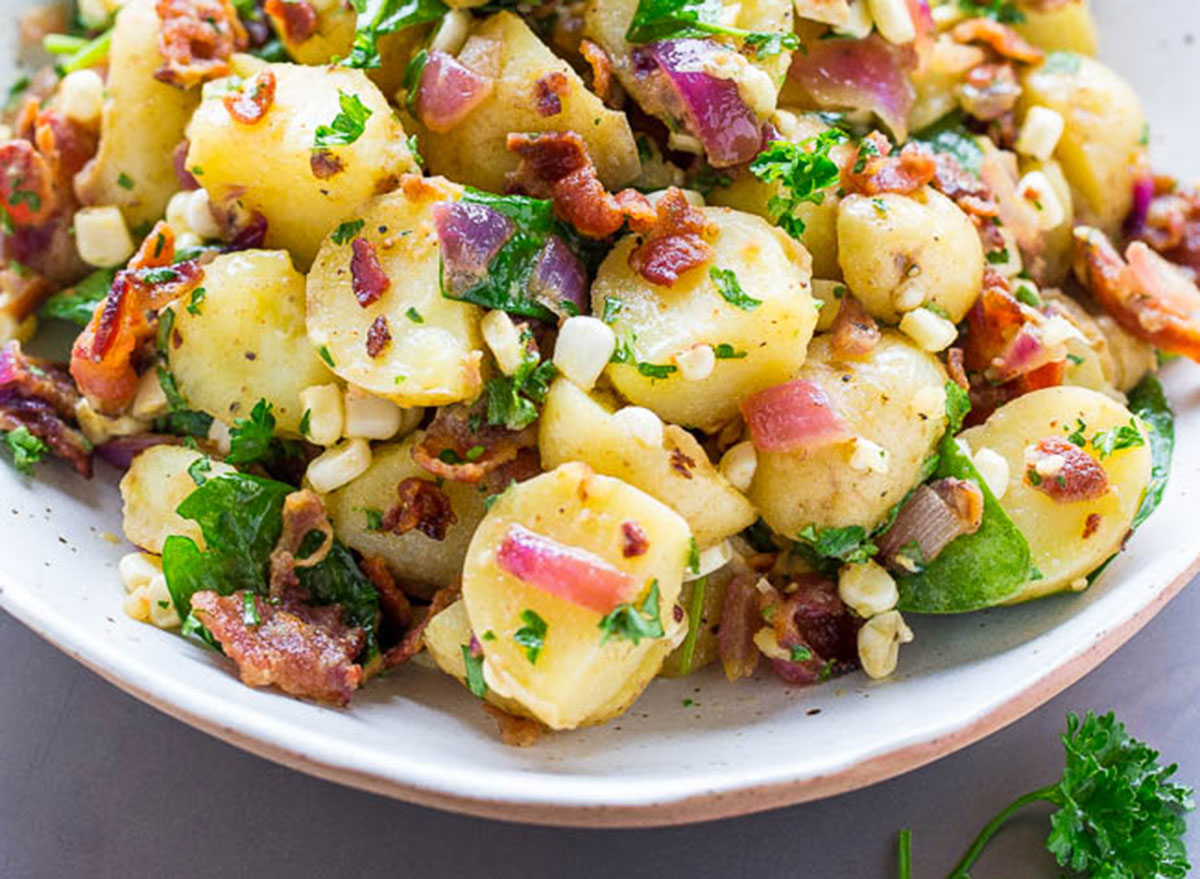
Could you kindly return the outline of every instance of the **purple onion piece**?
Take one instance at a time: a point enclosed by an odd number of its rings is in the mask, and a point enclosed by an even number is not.
[[[161,445],[181,445],[183,441],[181,437],[166,434],[144,433],[129,436],[119,437],[99,445],[96,449],[96,455],[113,467],[123,470],[129,470],[134,458],[142,452],[150,448]]]
[[[584,314],[587,308],[587,277],[583,264],[570,248],[557,236],[551,235],[539,255],[530,283],[530,290],[534,298],[561,318]]]
[[[1155,183],[1152,175],[1146,174],[1137,178],[1133,185],[1133,204],[1125,225],[1125,232],[1131,236],[1137,236],[1144,231],[1155,192]]]
[[[514,232],[514,226],[510,219],[487,205],[461,201],[439,203],[433,209],[435,226],[439,240],[447,287],[452,291],[462,290],[470,286],[485,274],[489,263]]]

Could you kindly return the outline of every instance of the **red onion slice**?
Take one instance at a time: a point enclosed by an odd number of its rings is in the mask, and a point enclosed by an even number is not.
[[[437,133],[449,132],[474,109],[491,95],[494,88],[494,79],[478,73],[443,51],[432,50],[422,70],[415,103],[417,116],[428,129]]]
[[[588,295],[587,286],[587,276],[582,263],[570,248],[557,236],[550,236],[540,253],[530,280],[530,291],[534,298],[561,318],[582,314],[586,308]]]
[[[515,524],[507,531],[496,556],[497,566],[526,583],[565,600],[603,614],[609,613],[618,605],[631,599],[638,591],[637,581],[631,576],[615,568],[602,558],[585,550],[563,544]]]
[[[1125,233],[1131,237],[1139,236],[1145,229],[1150,209],[1155,196],[1155,182],[1152,174],[1143,174],[1134,181],[1133,188],[1133,202],[1131,211],[1126,220],[1125,227]]]
[[[899,513],[891,528],[877,539],[879,561],[901,573],[913,573],[917,564],[930,564],[956,537],[977,532],[982,522],[983,510],[983,493],[974,483],[954,478],[946,478],[917,488]],[[918,548],[920,558],[909,558],[907,554],[914,546]]]
[[[848,440],[854,435],[834,409],[833,405],[821,387],[810,381],[798,379],[766,389],[741,400],[740,409],[749,429],[755,448],[767,452],[791,452],[803,449],[810,450]]]
[[[718,650],[727,678],[731,681],[750,676],[755,672],[760,654],[753,640],[755,634],[764,624],[759,608],[759,595],[756,585],[756,575],[749,570],[738,573],[728,586],[723,603],[718,634]]]
[[[434,221],[441,249],[445,286],[452,292],[464,290],[470,287],[486,274],[489,263],[514,232],[514,226],[511,220],[489,206],[472,202],[456,201],[440,203],[433,208]]]
[[[123,470],[128,470],[137,456],[148,449],[160,445],[182,445],[183,437],[165,434],[145,433],[116,438],[100,445],[96,449],[97,456],[114,467]]]

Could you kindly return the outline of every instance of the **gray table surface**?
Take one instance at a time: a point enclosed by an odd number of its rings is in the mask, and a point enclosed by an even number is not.
[[[902,825],[914,829],[917,879],[943,877],[979,826],[1011,797],[1050,781],[1062,767],[1057,737],[1068,711],[1115,710],[1134,731],[1181,765],[1180,778],[1200,785],[1200,640],[1200,587],[1198,581],[1098,670],[1038,711],[979,744],[898,779],[826,801],[738,819],[688,827],[629,831],[589,831],[528,827],[462,817],[376,797],[301,775],[210,738],[126,696],[0,612],[0,878],[46,877],[207,879],[362,876],[517,879],[558,876],[567,868],[573,879],[745,877],[764,879],[894,877],[894,833]],[[1008,829],[974,875],[979,879],[1051,879],[1059,874],[1042,847],[1047,814],[1034,809]],[[1193,851],[1200,858],[1199,819],[1189,833]]]

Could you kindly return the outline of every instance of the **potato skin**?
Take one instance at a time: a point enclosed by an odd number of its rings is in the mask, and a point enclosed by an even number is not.
[[[357,205],[374,194],[393,188],[401,174],[416,169],[403,127],[378,89],[361,71],[340,67],[311,67],[289,64],[271,64],[266,67],[276,78],[275,100],[262,120],[250,126],[233,120],[223,102],[231,81],[220,80],[204,86],[204,98],[188,128],[188,168],[200,168],[199,179],[215,205],[227,208],[236,202],[247,212],[257,211],[267,219],[266,247],[289,249],[303,268],[309,267],[324,236]],[[340,112],[339,92],[357,96],[371,112],[362,134],[351,144],[328,148],[343,169],[327,179],[319,179],[312,170],[316,127],[330,124]]]
[[[1099,462],[1107,474],[1111,492],[1096,500],[1059,504],[1026,482],[1025,448],[1047,437],[1064,438],[1077,427],[1077,418],[1085,423],[1084,436],[1090,439],[1098,431],[1127,426],[1134,417],[1126,408],[1104,394],[1083,387],[1063,386],[1037,391],[1019,398],[998,409],[985,423],[962,434],[973,453],[987,447],[1003,456],[1009,464],[1009,483],[1000,503],[1028,540],[1042,579],[1032,581],[1009,603],[1018,603],[1070,588],[1121,548],[1148,484],[1152,465],[1149,443],[1122,450]],[[1088,517],[1100,515],[1099,526],[1086,537]],[[1084,450],[1099,458],[1090,446]],[[1145,428],[1138,423],[1145,439]]]
[[[748,495],[768,525],[778,533],[792,537],[809,523],[825,528],[855,526],[872,530],[920,479],[924,463],[945,430],[945,417],[923,418],[914,409],[913,397],[924,388],[943,390],[948,376],[938,360],[910,343],[900,333],[888,330],[865,361],[836,362],[831,355],[828,336],[817,337],[798,376],[819,384],[854,433],[878,444],[889,452],[887,474],[855,470],[849,464],[854,447],[852,442],[828,446],[811,453],[758,452],[758,466]]]
[[[563,378],[552,385],[539,422],[539,444],[543,466],[549,469],[570,461],[583,461],[599,473],[619,478],[657,498],[685,517],[700,548],[707,547],[751,525],[758,516],[749,501],[728,482],[710,462],[704,450],[691,434],[674,425],[665,426],[663,447],[656,449],[648,448],[612,419],[612,410]]]
[[[335,373],[353,385],[405,407],[440,405],[475,398],[482,389],[483,340],[478,326],[483,311],[477,306],[443,297],[440,285],[440,247],[432,214],[434,204],[461,197],[462,188],[441,178],[406,177],[398,191],[373,199],[348,218],[365,222],[358,235],[370,243],[390,285],[377,301],[364,308],[355,298],[351,269],[353,241],[335,242],[332,235],[323,243],[307,281],[307,328],[312,346],[329,351]],[[382,317],[392,341],[374,358],[366,349],[370,327]]]
[[[181,446],[161,445],[149,448],[138,455],[120,482],[119,486],[124,506],[123,529],[126,537],[135,545],[151,553],[161,554],[166,537],[178,535],[192,538],[202,549],[205,545],[199,524],[178,515],[175,510],[197,487],[187,469],[205,456],[202,452]],[[220,461],[211,460],[207,476],[211,477],[234,472],[234,468]]]
[[[1116,234],[1132,205],[1133,185],[1144,160],[1145,117],[1139,97],[1124,79],[1100,62],[1081,54],[1051,55],[1047,63],[1029,70],[1022,78],[1023,91],[1018,111],[1022,116],[1031,106],[1040,105],[1060,112],[1067,126],[1054,154],[1076,197],[1076,210],[1084,224],[1098,226],[1110,235]]]
[[[272,404],[278,432],[298,437],[303,412],[298,395],[309,385],[327,383],[333,378],[307,339],[304,322],[304,276],[295,270],[287,253],[280,251],[244,251],[220,256],[206,266],[202,283],[207,294],[193,312],[177,304],[169,353],[170,366],[189,405],[229,424],[247,416],[261,398]]]
[[[602,722],[625,711],[658,670],[687,628],[671,611],[679,595],[690,535],[685,521],[659,501],[619,480],[595,474],[585,464],[569,463],[511,488],[500,496],[481,522],[471,542],[463,573],[463,596],[472,630],[480,634],[485,679],[498,695],[518,701],[527,712],[553,729],[568,729]],[[516,524],[562,543],[597,555],[645,585],[639,602],[657,580],[664,637],[633,642],[617,636],[602,644],[601,613],[551,594],[500,569],[495,558],[508,528]],[[547,623],[544,646],[535,665],[514,638],[525,610],[532,610]],[[648,539],[645,553],[626,558],[621,524],[630,520],[640,525]]]
[[[701,208],[712,232],[708,239],[716,254],[711,262],[685,273],[671,288],[654,285],[632,270],[627,259],[639,240],[632,234],[621,239],[600,266],[592,290],[593,314],[604,314],[606,298],[621,303],[611,325],[619,340],[628,340],[636,362],[670,366],[672,357],[698,345],[729,345],[748,354],[745,358],[717,360],[710,376],[689,382],[677,371],[662,379],[644,375],[634,363],[608,365],[606,373],[620,394],[635,404],[652,409],[666,421],[712,431],[735,416],[741,397],[792,378],[803,360],[818,317],[810,286],[810,260],[804,248],[761,218],[726,208]],[[710,275],[710,269],[733,270],[743,291],[762,303],[749,311],[725,300]]]
[[[159,19],[155,11],[155,0],[131,0],[117,14],[110,51],[99,150],[95,158],[76,175],[76,192],[85,205],[114,205],[120,207],[128,225],[132,228],[158,220],[164,213],[169,198],[180,188],[172,156],[200,99],[198,90],[184,90],[158,81],[153,75],[165,62],[158,48]]]
[[[516,169],[520,159],[505,148],[508,133],[575,131],[583,138],[602,182],[611,190],[627,184],[639,174],[640,166],[635,142],[625,114],[605,107],[567,63],[553,54],[520,18],[504,10],[474,26],[471,34],[487,42],[469,40],[457,57],[466,65],[480,71],[498,67],[493,93],[449,132],[439,134],[419,127],[419,139],[431,171],[467,185],[494,192],[505,192],[505,176]],[[535,91],[537,80],[556,71],[567,76],[566,92],[560,95],[562,112],[545,117],[536,110]]]
[[[367,556],[381,556],[387,561],[390,571],[408,586],[418,586],[427,595],[451,583],[459,576],[472,534],[485,512],[485,493],[477,486],[447,481],[442,485],[457,520],[447,531],[445,539],[438,542],[414,530],[402,535],[369,530],[365,510],[370,509],[385,513],[398,502],[397,487],[405,478],[421,478],[433,482],[435,478],[413,461],[412,448],[421,436],[418,432],[402,442],[374,447],[371,465],[364,474],[325,497],[326,508],[338,539]]]
[[[982,246],[974,226],[962,210],[942,194],[927,187],[910,197],[890,192],[873,198],[854,194],[841,200],[837,217],[838,257],[847,286],[875,318],[890,323],[898,322],[903,313],[924,304],[935,304],[944,308],[953,322],[961,321],[981,291],[984,263]]]

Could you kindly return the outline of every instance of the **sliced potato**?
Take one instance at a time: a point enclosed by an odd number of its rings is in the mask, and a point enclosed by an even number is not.
[[[1085,224],[1098,226],[1111,236],[1117,232],[1132,206],[1133,184],[1142,164],[1144,151],[1145,118],[1139,97],[1126,81],[1108,67],[1089,57],[1070,53],[1057,53],[1050,56],[1045,64],[1030,70],[1022,78],[1023,90],[1018,112],[1024,114],[1032,106],[1043,106],[1061,113],[1067,125],[1054,154],[1077,197],[1076,208]]]
[[[1121,548],[1150,479],[1152,463],[1149,442],[1101,458],[1090,445],[1085,450],[1099,461],[1108,479],[1110,491],[1097,500],[1058,503],[1026,481],[1025,449],[1048,437],[1064,439],[1084,422],[1083,435],[1090,440],[1096,433],[1128,426],[1135,417],[1123,406],[1104,394],[1081,387],[1062,386],[1033,392],[1004,405],[983,424],[961,435],[974,453],[986,447],[1003,456],[1009,464],[1009,482],[1000,503],[1029,541],[1036,567],[1044,576],[1031,582],[1010,603],[1021,602],[1084,584],[1078,582]],[[1145,426],[1137,422],[1144,438]]]
[[[962,210],[943,194],[927,187],[911,196],[889,193],[874,197],[851,195],[841,200],[838,216],[838,258],[848,287],[874,317],[893,324],[906,312],[928,303],[942,307],[955,323],[962,319],[980,294],[984,265],[983,249],[974,226]]]
[[[378,300],[363,308],[354,294],[351,268],[353,238],[336,241],[332,235],[324,242],[308,279],[308,333],[313,346],[328,351],[334,371],[349,383],[405,407],[440,405],[476,397],[482,388],[483,342],[479,327],[482,311],[478,306],[442,297],[440,282],[440,248],[432,214],[434,204],[460,198],[463,189],[441,178],[423,179],[409,175],[399,190],[366,203],[350,222],[364,222],[358,235],[371,244],[390,285]],[[366,350],[371,327],[382,318],[392,340],[374,357]]]
[[[406,478],[422,478],[431,482],[435,479],[412,459],[412,448],[421,437],[419,433],[400,443],[378,446],[374,449],[371,466],[359,477],[326,497],[326,508],[338,539],[367,556],[383,556],[394,576],[408,584],[424,587],[429,594],[451,583],[459,576],[471,537],[485,510],[485,493],[477,486],[447,480],[441,487],[450,500],[457,522],[449,527],[444,540],[434,540],[415,530],[401,535],[371,530],[366,510],[385,513],[398,502],[397,487]]]
[[[176,535],[191,537],[201,549],[205,545],[199,524],[178,515],[176,509],[198,486],[188,471],[189,467],[206,457],[202,452],[181,446],[161,445],[152,447],[139,454],[121,480],[119,486],[123,502],[123,531],[130,542],[151,553],[161,554],[166,537]],[[205,476],[210,477],[236,472],[233,467],[216,460],[210,460]]]
[[[158,47],[160,24],[154,0],[129,0],[118,13],[112,34],[98,154],[76,176],[76,192],[85,205],[114,205],[120,208],[130,228],[152,223],[163,215],[169,198],[180,188],[173,157],[175,149],[183,139],[185,128],[200,99],[199,90],[186,90],[158,81],[153,75],[165,63]]]
[[[871,531],[920,479],[923,466],[945,429],[944,398],[945,370],[935,357],[917,348],[898,332],[885,331],[878,345],[864,361],[839,362],[832,357],[827,335],[815,339],[799,376],[820,386],[853,433],[886,450],[886,472],[854,468],[850,463],[856,447],[854,441],[826,446],[810,453],[759,452],[757,469],[748,494],[769,526],[778,533],[792,537],[809,524],[824,528],[859,526]]]
[[[469,648],[473,634],[464,601],[458,600],[430,620],[424,632],[423,640],[424,646],[439,668],[466,685],[467,673],[463,650],[464,646]],[[516,716],[532,716],[521,704],[512,699],[501,696],[493,689],[489,688],[483,698],[488,702]]]
[[[792,378],[802,362],[818,316],[810,288],[810,259],[804,248],[760,217],[725,208],[701,208],[709,225],[715,257],[711,262],[686,273],[671,287],[656,286],[630,268],[628,258],[639,239],[631,234],[620,240],[601,265],[591,292],[594,314],[615,313],[611,324],[618,338],[628,345],[632,362],[609,364],[607,374],[618,391],[630,401],[653,410],[667,421],[712,431],[735,416],[741,397]],[[733,359],[718,359],[708,377],[688,381],[673,364],[673,358],[701,345],[726,346]],[[742,293],[760,304],[739,306],[725,299],[711,273],[732,272]]]
[[[443,174],[458,182],[494,192],[505,192],[505,176],[516,169],[519,157],[505,148],[508,133],[575,131],[583,138],[603,183],[612,190],[631,182],[641,170],[637,150],[625,113],[606,108],[601,100],[588,90],[574,69],[552,53],[518,16],[503,10],[476,25],[457,57],[464,65],[495,77],[492,94],[451,130],[441,134],[421,128],[418,136],[431,173]],[[539,112],[536,98],[538,80],[558,73],[566,77],[565,89],[558,94],[562,111],[548,116]]]
[[[1053,286],[1062,284],[1071,270],[1073,256],[1075,216],[1074,201],[1069,183],[1058,162],[1052,159],[1045,162],[1031,160],[1022,162],[1021,169],[1022,173],[1038,172],[1043,173],[1063,208],[1063,219],[1059,224],[1044,232],[1044,249],[1038,254],[1025,254],[1026,268],[1042,286]]]
[[[685,521],[665,505],[620,480],[595,474],[585,464],[571,463],[508,489],[485,516],[471,542],[463,574],[463,594],[472,630],[478,633],[483,652],[485,681],[500,695],[518,701],[531,715],[555,730],[602,722],[625,711],[659,669],[686,629],[673,613],[689,551],[690,532]],[[504,540],[518,526],[559,544],[569,553],[583,553],[630,577],[638,592],[628,601],[639,608],[658,584],[659,602],[656,611],[664,632],[662,637],[644,637],[637,643],[617,635],[602,643],[602,612],[551,593],[502,569],[498,559]],[[534,662],[514,636],[526,625],[529,611],[545,622],[544,644]],[[634,522],[645,535],[644,552],[627,556],[625,527]]]
[[[261,213],[267,222],[265,246],[289,249],[305,269],[311,263],[324,236],[357,205],[374,194],[393,188],[401,174],[416,169],[403,128],[383,95],[362,71],[330,66],[313,67],[275,63],[264,68],[275,76],[275,96],[264,117],[253,125],[236,121],[225,106],[225,97],[238,83],[233,80],[215,81],[204,86],[204,98],[187,129],[190,145],[187,161],[217,207]],[[314,162],[317,127],[330,126],[341,113],[341,95],[356,97],[369,112],[361,133],[350,144],[328,147],[325,162]],[[321,168],[322,178],[313,171]]]
[[[308,386],[330,382],[330,373],[309,343],[304,326],[304,277],[295,270],[287,253],[280,251],[243,251],[220,256],[205,267],[203,300],[190,307],[174,307],[174,328],[168,348],[170,366],[189,405],[229,424],[248,415],[260,398],[272,404],[278,432],[300,437],[299,425],[303,415],[300,394]]]
[[[1018,0],[1018,5],[1024,17],[1023,21],[1017,23],[1013,26],[1023,37],[1046,51],[1071,51],[1086,55],[1096,55],[1098,48],[1098,38],[1097,27],[1091,7],[1091,0],[1076,0],[1072,2],[1046,5],[1050,8],[1040,8],[1036,0]]]
[[[551,468],[570,461],[582,461],[599,473],[624,480],[670,506],[687,521],[699,546],[707,547],[751,525],[758,515],[747,499],[729,483],[711,463],[705,451],[691,434],[674,425],[666,426],[661,448],[647,448],[613,417],[613,409],[561,378],[550,389],[539,424],[539,447],[544,467]]]

